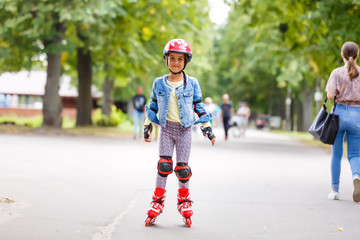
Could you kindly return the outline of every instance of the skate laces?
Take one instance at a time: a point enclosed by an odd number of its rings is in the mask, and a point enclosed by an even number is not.
[[[166,196],[164,195],[160,197],[158,197],[154,194],[152,199],[153,199],[152,203],[158,203],[163,205],[165,201]]]
[[[152,203],[156,203],[163,204],[165,200],[165,196],[159,198],[155,196],[153,196],[153,200]]]
[[[163,205],[164,202],[163,199],[156,199],[158,200],[153,200],[152,203],[157,203]]]
[[[189,205],[191,206],[193,203],[192,199],[191,201],[190,198],[178,198],[178,205],[184,204]]]

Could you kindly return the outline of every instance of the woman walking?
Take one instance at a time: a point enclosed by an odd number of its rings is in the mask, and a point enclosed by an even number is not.
[[[332,190],[328,196],[330,199],[337,200],[339,199],[339,189],[341,165],[341,161],[343,154],[343,146],[344,136],[346,132],[347,144],[347,152],[348,158],[351,168],[354,188],[353,195],[353,199],[356,203],[360,201],[360,118],[360,85],[359,68],[356,63],[359,53],[358,45],[353,42],[345,42],[341,50],[341,55],[344,61],[345,65],[332,71],[326,87],[326,90],[328,99],[332,99],[336,98],[337,105],[334,113],[339,115],[339,130],[336,137],[334,145],[332,147],[331,174],[332,178]]]
[[[224,94],[223,97],[223,101],[221,105],[221,111],[220,115],[223,122],[224,129],[225,133],[225,140],[229,139],[228,138],[228,131],[230,127],[230,120],[233,115],[234,115],[234,111],[233,106],[229,99],[229,95],[228,94]]]

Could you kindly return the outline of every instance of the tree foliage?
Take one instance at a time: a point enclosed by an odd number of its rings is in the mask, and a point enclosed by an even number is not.
[[[216,44],[216,53],[217,57],[216,66],[217,80],[222,92],[229,92],[234,101],[244,100],[249,102],[255,111],[284,115],[284,103],[287,88],[291,88],[291,97],[297,102],[302,103],[304,110],[312,112],[312,94],[315,90],[317,78],[321,80],[321,85],[323,89],[330,72],[341,63],[340,50],[342,44],[349,40],[357,42],[359,28],[356,27],[359,17],[359,1],[343,0],[314,1],[306,0],[294,1],[239,0],[235,1],[227,1],[232,8],[228,19],[228,24],[221,30],[219,39]],[[302,112],[299,118],[307,114]]]
[[[91,66],[86,69],[92,72],[92,82],[101,90],[105,79],[114,82],[116,99],[126,100],[134,94],[137,85],[144,85],[149,92],[154,77],[166,73],[166,66],[162,59],[162,50],[167,41],[173,38],[183,38],[189,41],[194,50],[194,59],[188,69],[190,74],[194,74],[201,79],[202,73],[210,69],[208,57],[211,48],[213,35],[212,26],[208,16],[208,5],[207,0],[178,0],[174,1],[164,0],[113,0],[109,1],[91,0],[64,0],[56,1],[42,0],[24,1],[16,0],[12,1],[0,0],[0,21],[5,24],[0,31],[0,71],[17,71],[23,68],[31,69],[45,53],[61,53],[61,67],[62,71],[72,76],[73,80],[77,78],[77,61],[78,49],[82,49],[84,54],[88,53],[91,58]],[[60,24],[65,27],[60,44],[47,44],[61,33],[53,24]],[[77,85],[77,80],[72,82]]]

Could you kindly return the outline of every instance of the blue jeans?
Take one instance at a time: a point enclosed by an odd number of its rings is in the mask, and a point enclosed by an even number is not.
[[[133,117],[134,125],[133,134],[135,138],[137,134],[137,130],[139,130],[139,136],[141,139],[143,132],[144,116],[144,112],[141,112],[135,109],[134,108]]]
[[[347,144],[347,153],[353,177],[357,175],[360,176],[360,107],[354,107],[345,105],[337,104],[335,111],[335,113],[339,115],[339,130],[336,137],[334,145],[332,147],[332,157],[331,166],[332,184],[333,190],[337,191],[339,187],[339,183],[341,167],[341,161],[343,153],[343,147],[344,135],[346,132]]]

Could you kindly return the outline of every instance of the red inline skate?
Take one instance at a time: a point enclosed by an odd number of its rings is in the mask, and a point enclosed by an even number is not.
[[[160,188],[156,188],[154,192],[154,194],[152,198],[153,200],[150,204],[150,206],[147,212],[148,216],[145,221],[145,225],[146,227],[149,226],[154,223],[156,219],[163,211],[165,198],[166,198],[165,193],[166,193],[165,189]]]
[[[191,222],[191,217],[193,214],[192,207],[191,209],[192,203],[191,199],[190,201],[189,193],[189,189],[185,188],[180,188],[178,191],[178,210],[179,212],[182,216],[185,224],[189,227],[191,227],[192,221]]]

